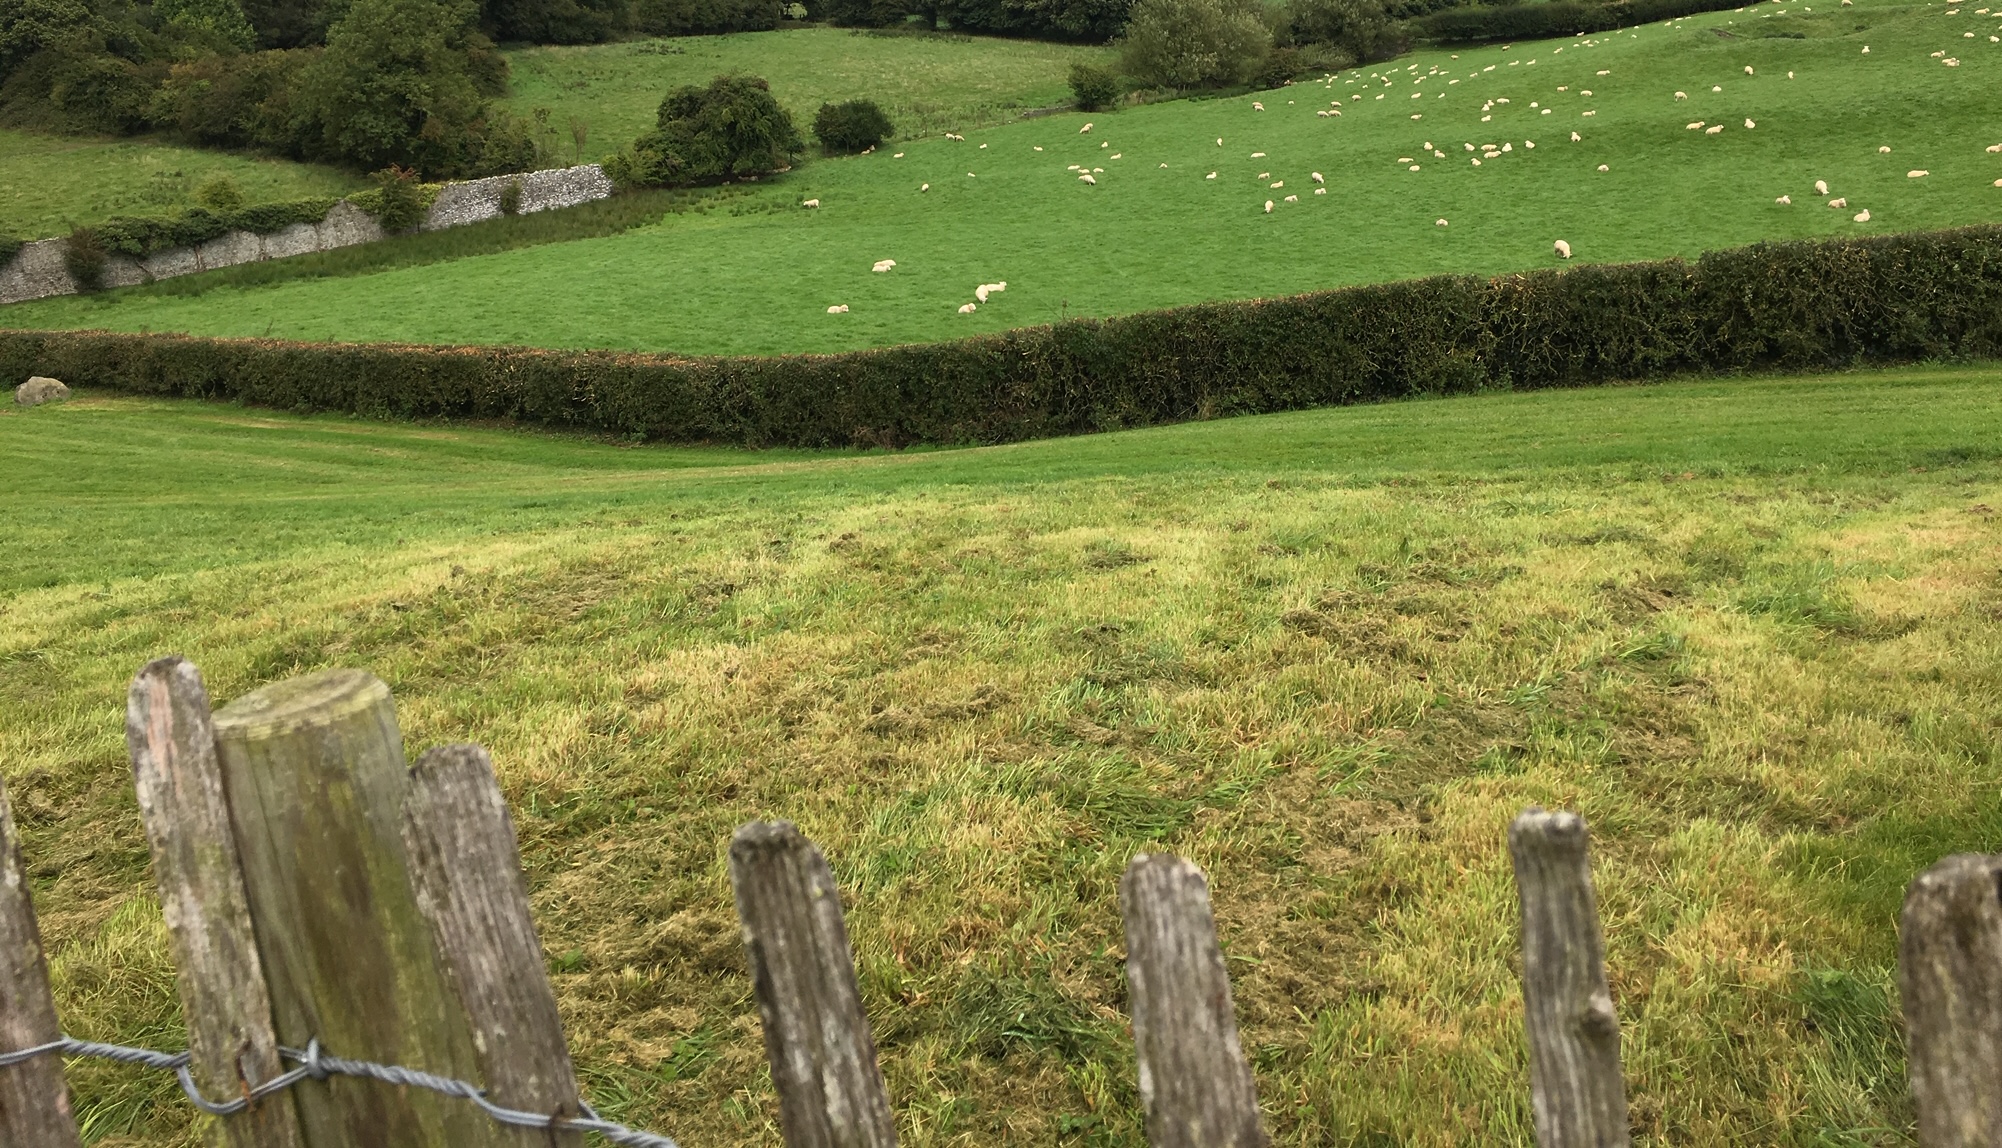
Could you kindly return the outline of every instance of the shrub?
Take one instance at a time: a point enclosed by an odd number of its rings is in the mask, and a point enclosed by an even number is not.
[[[765,80],[750,76],[718,76],[705,88],[687,86],[669,94],[659,108],[656,129],[638,138],[629,150],[607,160],[606,173],[622,186],[687,186],[740,178],[754,178],[788,169],[805,148],[788,114],[771,95]]]
[[[1252,78],[1265,61],[1271,38],[1262,20],[1260,0],[1136,0],[1122,45],[1122,61],[1127,72],[1150,84],[1178,89],[1242,83]]]
[[[59,45],[88,39],[93,25],[91,9],[83,0],[0,0],[0,76],[7,76],[36,54]]]
[[[633,25],[637,30],[655,35],[672,36],[772,30],[778,26],[781,10],[777,0],[637,0],[633,9]]]
[[[93,229],[80,227],[73,230],[65,243],[64,258],[65,268],[80,290],[87,293],[101,288],[110,257]]]
[[[1391,19],[1380,0],[1289,0],[1286,11],[1286,23],[1289,35],[1296,43],[1330,45],[1338,48],[1356,63],[1371,63],[1394,58],[1406,49],[1408,42],[1403,26]]]
[[[1119,77],[1110,70],[1083,63],[1071,65],[1067,79],[1077,105],[1081,110],[1094,111],[1110,107],[1122,94]]]
[[[1607,3],[1587,3],[1580,0],[1548,0],[1542,3],[1454,7],[1437,12],[1418,23],[1422,33],[1435,39],[1458,42],[1544,38],[1605,31],[1743,6],[1723,0],[1613,0]]]
[[[503,189],[499,202],[499,209],[503,215],[512,216],[520,213],[523,189],[520,179],[510,180]]]
[[[392,234],[410,230],[422,222],[435,195],[427,195],[415,170],[393,165],[375,173],[372,177],[377,185],[376,194],[367,208],[384,230]]]
[[[625,0],[485,0],[480,23],[497,40],[546,44],[579,44],[603,42],[622,32],[631,20]]]
[[[2002,355],[2002,226],[1939,233],[1761,245],[1684,260],[1550,270],[1488,278],[1453,276],[1248,302],[1213,303],[1102,320],[1076,320],[947,343],[828,355],[727,359],[482,347],[310,344],[92,332],[0,331],[0,378],[47,373],[76,385],[380,416],[498,418],[572,425],[661,439],[809,446],[997,442],[1185,420],[1479,389],[1570,386],[1694,371],[1821,370],[1852,364]]]
[[[1254,79],[1254,86],[1263,89],[1272,89],[1286,85],[1306,70],[1305,54],[1298,47],[1287,45],[1272,47]]]
[[[1133,0],[936,0],[917,4],[914,9],[929,16],[934,27],[948,25],[955,30],[1001,35],[1106,43],[1118,35],[1128,22]]]
[[[282,151],[295,150],[297,139],[289,97],[297,75],[313,54],[301,51],[270,51],[232,57],[209,56],[175,64],[153,96],[150,117],[153,122],[195,143],[227,147],[256,147]]]
[[[252,48],[256,41],[256,33],[237,0],[153,0],[153,13],[182,33],[194,33],[197,41],[219,49],[241,52]]]
[[[219,213],[232,212],[244,206],[244,196],[234,180],[226,174],[215,174],[204,180],[195,190],[195,198],[202,206]]]
[[[893,133],[893,126],[887,116],[873,101],[855,100],[837,104],[823,103],[815,117],[813,131],[828,154],[857,153],[880,144]]]

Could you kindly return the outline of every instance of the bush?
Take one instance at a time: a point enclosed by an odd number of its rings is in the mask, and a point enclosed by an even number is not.
[[[279,151],[295,151],[298,143],[289,98],[297,76],[314,54],[306,51],[270,51],[232,57],[210,56],[175,64],[153,97],[150,117],[154,123],[194,143],[233,148],[255,147]]]
[[[241,52],[252,48],[256,41],[256,33],[237,0],[153,0],[153,14],[184,34],[192,32],[197,43],[220,50]]]
[[[1380,0],[1289,0],[1286,11],[1286,25],[1290,39],[1299,44],[1334,46],[1356,63],[1372,63],[1393,58],[1407,49],[1408,41],[1403,26],[1391,19]]]
[[[427,195],[415,170],[392,165],[373,174],[377,187],[376,194],[367,208],[386,232],[393,234],[410,230],[422,222],[435,195]]]
[[[485,0],[480,20],[482,27],[498,40],[544,44],[573,44],[596,43],[610,39],[629,25],[630,17],[625,0]]]
[[[1441,41],[1468,42],[1554,37],[1606,31],[1743,6],[1723,0],[1613,0],[1609,3],[1587,3],[1580,0],[1548,0],[1540,3],[1457,7],[1439,11],[1419,22],[1422,33]]]
[[[637,0],[633,10],[633,25],[637,30],[655,35],[668,36],[773,30],[778,26],[781,10],[776,0]]]
[[[523,190],[521,181],[516,179],[510,181],[504,188],[499,200],[499,209],[503,215],[512,216],[520,213]]]
[[[1123,94],[1118,76],[1110,70],[1083,63],[1076,63],[1069,69],[1069,85],[1077,105],[1081,110],[1096,111],[1110,107]]]
[[[66,242],[64,253],[65,268],[82,292],[92,292],[101,288],[110,257],[92,229],[80,227],[73,230]]]
[[[92,229],[93,242],[107,252],[142,258],[166,249],[200,245],[235,229],[266,235],[297,223],[318,223],[339,200],[323,197],[221,209],[208,206],[192,208],[176,216],[114,217]]]
[[[209,210],[221,213],[233,212],[244,206],[244,196],[232,178],[225,174],[216,174],[204,180],[195,190],[195,197],[198,203]]]
[[[1213,303],[1103,320],[1077,320],[953,342],[831,355],[725,359],[521,349],[317,344],[88,332],[0,331],[0,378],[48,374],[82,386],[381,416],[495,418],[572,425],[660,439],[817,447],[1006,441],[1177,421],[1480,389],[1570,386],[1696,371],[1822,370],[1854,364],[2002,355],[2002,226],[1939,233],[1761,245],[1684,260],[1551,270],[1484,279],[1460,275],[1249,302]]]
[[[853,154],[877,146],[893,133],[893,126],[887,116],[873,101],[856,100],[837,104],[823,103],[815,117],[813,131],[828,154]]]
[[[1271,37],[1262,19],[1260,0],[1136,0],[1122,45],[1122,61],[1127,72],[1152,85],[1174,88],[1191,88],[1242,83],[1256,75],[1267,57]]]
[[[1018,37],[1030,37],[1103,43],[1116,37],[1128,22],[1133,0],[931,0],[912,8],[929,16],[933,27],[949,26],[955,30]]]
[[[771,95],[765,80],[750,76],[718,76],[705,88],[688,86],[671,93],[659,107],[656,129],[638,138],[630,149],[606,161],[606,173],[621,186],[686,186],[762,176],[786,169],[803,153],[804,146],[788,114]]]

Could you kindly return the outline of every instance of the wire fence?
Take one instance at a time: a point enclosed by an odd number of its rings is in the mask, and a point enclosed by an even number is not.
[[[220,1104],[203,1096],[190,1071],[190,1055],[62,1037],[48,1043],[0,1055],[0,1070],[46,1055],[107,1060],[150,1069],[174,1072],[185,1096],[197,1108],[214,1117],[229,1117],[243,1112],[259,1100],[309,1080],[323,1081],[334,1075],[367,1079],[398,1086],[416,1087],[469,1102],[501,1125],[564,1132],[594,1133],[625,1148],[680,1148],[675,1140],[600,1118],[589,1106],[581,1103],[583,1116],[569,1117],[516,1110],[491,1103],[482,1089],[470,1083],[405,1067],[337,1057],[323,1052],[316,1038],[303,1050],[280,1047],[280,1055],[298,1066],[246,1091],[244,1096]]]

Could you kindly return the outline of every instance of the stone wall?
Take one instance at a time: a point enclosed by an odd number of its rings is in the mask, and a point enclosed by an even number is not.
[[[105,287],[129,286],[240,264],[288,257],[376,241],[386,236],[373,217],[343,200],[318,224],[295,224],[268,235],[234,230],[198,246],[167,249],[138,260],[116,254],[109,259],[104,276]],[[500,217],[502,197],[510,184],[521,184],[519,212],[525,213],[575,206],[610,196],[613,185],[598,165],[594,164],[446,184],[419,227],[423,230],[438,230]],[[78,287],[64,265],[65,240],[58,238],[27,243],[0,271],[0,304],[78,293]]]

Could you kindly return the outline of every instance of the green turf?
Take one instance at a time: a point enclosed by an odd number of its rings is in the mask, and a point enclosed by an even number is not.
[[[1068,103],[1067,71],[1072,62],[1110,62],[1109,48],[941,34],[881,32],[814,27],[771,32],[689,37],[577,47],[540,47],[509,50],[512,109],[523,114],[547,107],[562,139],[558,150],[594,159],[653,127],[660,100],[675,86],[706,83],[718,73],[745,72],[763,76],[804,133],[821,103],[864,98],[875,100],[890,116],[900,139],[963,131],[1011,120],[1024,111]],[[588,142],[582,153],[573,153],[568,124],[573,116],[588,124]]]
[[[47,136],[0,128],[0,234],[29,239],[65,234],[75,226],[97,223],[110,216],[164,214],[193,205],[196,186],[212,175],[225,174],[234,179],[250,203],[320,196],[344,195],[368,185],[358,176],[328,167],[190,148],[152,139],[113,140]]]
[[[1712,1146],[1910,1145],[1892,970],[1902,886],[1942,852],[1991,848],[2002,827],[2002,617],[1995,608],[2002,557],[2002,375],[1994,364],[1459,398],[1307,412],[971,450],[836,455],[626,446],[569,435],[347,419],[97,394],[0,418],[8,545],[0,548],[0,764],[18,815],[66,1032],[172,1047],[181,1025],[122,740],[125,683],[147,658],[183,651],[223,701],[276,678],[336,664],[370,667],[394,686],[409,749],[465,739],[490,746],[521,837],[533,903],[582,1078],[604,1112],[712,1148],[775,1144],[772,1098],[721,856],[731,828],[750,817],[790,817],[828,849],[905,1145],[1141,1145],[1115,881],[1134,851],[1174,850],[1206,867],[1266,1119],[1280,1146],[1530,1144],[1506,821],[1526,803],[1574,807],[1588,816],[1637,1144]],[[101,1148],[193,1148],[196,1129],[167,1077],[81,1062],[69,1072],[78,1112]]]
[[[1654,258],[1777,238],[1868,234],[2002,219],[2002,156],[1983,149],[2002,140],[2002,111],[1984,95],[2002,81],[2002,18],[1871,0],[1849,9],[1796,0],[1602,37],[1421,54],[1397,62],[1389,87],[1366,71],[1255,97],[1177,102],[1090,116],[1067,114],[905,144],[864,157],[812,163],[749,199],[618,236],[341,281],[173,300],[68,299],[8,310],[7,323],[336,339],[530,344],[726,353],[824,351],[936,339],[1057,319],[1451,272],[1496,272],[1552,265],[1558,237],[1587,262]],[[1006,280],[1009,290],[970,316],[956,313],[978,283]],[[901,40],[837,38],[860,56],[904,48]],[[1476,168],[1464,145],[1506,142],[1513,150]],[[1820,178],[1850,206],[1831,211],[1813,191]],[[1334,97],[1355,97],[1339,119],[1315,116]],[[1088,187],[1066,168],[1075,163],[1106,170]],[[1718,137],[1684,128],[1691,121],[1727,125]],[[871,263],[895,258],[893,273],[871,274]],[[1945,67],[1934,51],[1958,52],[1959,67]],[[782,32],[773,44],[818,43]]]

